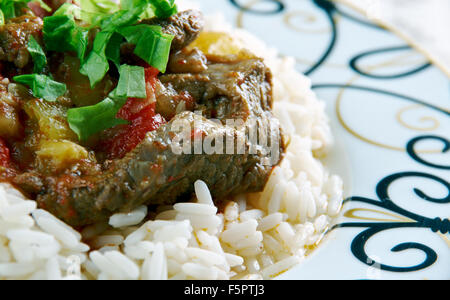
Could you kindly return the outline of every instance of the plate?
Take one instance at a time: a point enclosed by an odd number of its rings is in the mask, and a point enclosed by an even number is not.
[[[285,55],[295,57],[298,70],[311,77],[314,90],[326,104],[336,142],[334,149],[327,159],[327,165],[336,173],[343,177],[346,187],[346,199],[336,225],[328,231],[322,244],[297,267],[279,276],[280,279],[450,279],[450,105],[449,79],[423,55],[410,47],[407,43],[388,30],[370,22],[351,8],[326,0],[202,0],[198,2],[205,14],[221,13],[235,26],[248,30]]]

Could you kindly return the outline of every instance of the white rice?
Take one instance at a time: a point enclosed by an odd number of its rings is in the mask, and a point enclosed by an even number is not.
[[[146,206],[142,206],[132,212],[116,214],[111,217],[108,224],[115,228],[121,228],[131,226],[137,224],[139,224],[147,215],[147,208]]]
[[[296,71],[294,58],[279,58],[275,49],[268,49],[266,45],[249,33],[241,30],[233,30],[219,15],[207,18],[206,29],[231,33],[243,47],[263,58],[274,74],[274,111],[290,138],[290,142],[285,159],[274,171],[262,193],[242,195],[225,205],[224,211],[219,212],[205,183],[199,180],[195,184],[197,203],[179,203],[171,207],[161,207],[155,219],[144,223],[147,213],[147,207],[141,207],[128,214],[117,214],[111,217],[108,223],[95,224],[86,228],[80,233],[43,210],[37,209],[34,201],[27,200],[17,191],[6,185],[0,185],[0,279],[171,279],[175,280],[194,279],[271,279],[300,263],[308,253],[320,240],[334,218],[339,212],[343,197],[343,182],[338,176],[330,174],[319,160],[332,145],[332,138],[323,105],[312,91],[310,80]]]

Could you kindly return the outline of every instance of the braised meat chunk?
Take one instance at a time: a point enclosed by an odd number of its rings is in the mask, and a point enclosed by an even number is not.
[[[196,76],[184,73],[185,79],[173,80],[172,75],[165,75],[161,77],[162,84],[177,83],[175,90],[179,92],[194,92],[196,107],[204,109],[206,117],[214,115],[222,120],[222,125],[187,111],[179,113],[168,123],[147,135],[140,145],[123,159],[114,161],[108,170],[92,178],[80,178],[76,176],[60,178],[47,178],[47,188],[43,194],[38,195],[37,199],[41,206],[61,217],[70,224],[78,225],[103,220],[117,211],[128,211],[143,204],[172,204],[183,199],[188,200],[193,191],[193,183],[200,178],[210,186],[214,197],[219,199],[245,192],[257,192],[263,189],[272,169],[273,164],[265,162],[269,155],[257,150],[253,155],[250,150],[264,147],[246,136],[234,127],[226,125],[226,120],[242,120],[244,125],[256,120],[267,128],[275,123],[276,132],[272,145],[278,146],[275,150],[282,154],[284,151],[281,131],[270,111],[271,91],[270,74],[260,59],[224,65],[210,65],[211,70],[201,75],[203,80],[194,84]],[[203,149],[197,152],[194,140],[186,153],[178,153],[173,144],[186,128],[198,138],[201,145],[207,140],[216,141],[231,137],[233,142],[232,154],[220,153],[208,153]],[[220,106],[229,106],[221,115],[217,113]],[[238,149],[238,138],[246,149]],[[275,164],[282,158],[278,157]]]
[[[282,130],[272,113],[272,75],[263,60],[250,54],[244,55],[216,56],[188,47],[202,32],[204,20],[198,11],[190,10],[162,17],[141,20],[126,30],[127,37],[114,36],[95,26],[86,30],[69,18],[59,17],[54,23],[61,22],[76,36],[71,47],[81,40],[87,51],[92,51],[96,60],[83,59],[78,51],[45,51],[48,65],[42,74],[25,75],[26,80],[35,80],[31,86],[13,83],[17,76],[0,82],[0,149],[10,161],[0,166],[0,180],[7,180],[36,200],[39,205],[72,226],[82,226],[106,220],[115,213],[128,212],[142,205],[152,206],[191,200],[196,180],[202,180],[208,184],[215,202],[243,193],[262,191],[274,167],[282,160],[285,147]],[[27,49],[28,38],[32,35],[40,44],[42,40],[42,20],[37,17],[21,16],[0,27],[0,61],[14,65],[20,75],[30,71],[30,55]],[[151,41],[156,54],[148,57],[136,54],[134,41],[147,31],[150,35],[140,40]],[[106,74],[93,84],[86,72],[101,72],[84,64],[108,61]],[[46,88],[39,80],[63,88],[50,100],[38,92]],[[167,59],[167,69],[163,72],[152,65],[155,60]],[[94,42],[95,33],[105,38],[104,49]],[[129,12],[120,11],[116,15],[125,18]],[[47,92],[55,93],[59,88],[55,88]]]
[[[187,10],[174,15],[166,19],[156,18],[144,20],[143,19],[142,24],[153,25],[157,25],[162,27],[162,32],[175,36],[174,37],[171,48],[173,52],[174,51],[180,50],[186,47],[194,41],[198,36],[202,30],[204,25],[203,17],[200,11],[192,10]]]
[[[30,55],[27,49],[27,44],[31,35],[38,40],[40,40],[41,33],[43,26],[43,22],[41,18],[30,15],[26,15],[11,19],[4,25],[0,27],[0,61],[5,61],[14,63],[17,68],[24,68],[30,62]]]

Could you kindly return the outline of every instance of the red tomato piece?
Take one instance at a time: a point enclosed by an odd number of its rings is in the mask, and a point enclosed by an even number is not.
[[[11,162],[10,151],[5,142],[1,137],[0,140],[0,167],[3,167],[8,168],[11,166]]]
[[[108,159],[122,158],[131,151],[145,138],[146,134],[159,128],[162,124],[166,123],[165,119],[160,115],[155,113],[156,107],[156,103],[151,101],[154,96],[154,91],[155,85],[159,71],[151,67],[145,68],[147,98],[145,99],[129,98],[116,117],[122,119],[129,121],[129,125],[124,125],[119,128],[114,128],[115,132],[112,138],[106,140],[101,143],[101,148],[106,150]]]

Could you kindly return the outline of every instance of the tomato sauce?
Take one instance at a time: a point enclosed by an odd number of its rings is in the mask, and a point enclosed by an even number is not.
[[[0,137],[0,181],[8,181],[12,178],[17,175],[18,172],[16,167],[11,158],[11,155],[10,150],[7,145],[5,141]]]
[[[160,115],[156,113],[156,103],[151,99],[154,99],[154,94],[155,86],[159,72],[157,69],[148,66],[145,70],[146,86],[147,98],[143,99],[134,98],[130,98],[118,113],[117,118],[129,121],[129,124],[121,126],[115,129],[113,136],[108,139],[101,142],[100,148],[104,150],[107,154],[107,158],[110,159],[122,158],[136,147],[145,137],[147,133],[158,129],[161,125],[166,123],[166,120]]]
[[[8,168],[11,166],[11,162],[10,151],[5,142],[1,137],[0,139],[0,167]]]

